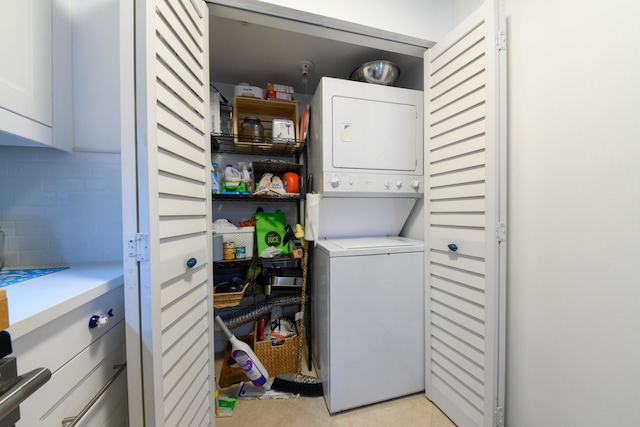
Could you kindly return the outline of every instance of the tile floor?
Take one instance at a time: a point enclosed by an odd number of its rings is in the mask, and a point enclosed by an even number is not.
[[[216,427],[244,427],[251,426],[268,427],[321,426],[362,427],[390,427],[394,426],[421,427],[456,427],[453,423],[433,404],[426,398],[424,394],[420,393],[332,415],[328,413],[323,397],[301,397],[296,399],[250,400],[242,399],[238,401],[231,417],[221,417],[216,419]],[[224,396],[235,395],[239,386],[235,384],[220,390],[220,394]],[[219,356],[216,361],[216,371],[219,377],[223,359]]]

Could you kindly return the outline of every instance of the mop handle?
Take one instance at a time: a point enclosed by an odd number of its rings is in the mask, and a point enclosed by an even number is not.
[[[227,337],[230,339],[233,335],[229,329],[227,327],[219,315],[216,315],[215,319]]]

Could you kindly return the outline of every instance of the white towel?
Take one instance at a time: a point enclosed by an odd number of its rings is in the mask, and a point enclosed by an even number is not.
[[[314,247],[317,241],[319,229],[319,208],[321,196],[318,194],[307,194],[305,200],[305,233],[304,238],[308,241],[314,241]]]

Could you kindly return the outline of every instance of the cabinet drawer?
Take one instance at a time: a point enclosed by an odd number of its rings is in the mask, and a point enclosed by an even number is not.
[[[54,373],[75,356],[90,345],[124,319],[124,296],[123,287],[118,287],[62,316],[51,320],[52,321],[35,331],[14,339],[13,344],[13,355],[17,358],[18,372],[25,372],[44,366]],[[92,315],[102,315],[106,313],[113,308],[113,316],[103,328],[89,328],[89,321]]]
[[[129,425],[128,420],[128,407],[127,380],[126,371],[117,377],[117,378],[78,423],[76,427],[92,427],[101,426],[126,427]]]
[[[109,331],[55,372],[47,383],[38,390],[20,406],[21,418],[17,425],[18,427],[37,426],[61,426],[64,418],[76,416],[118,371],[114,366],[125,364],[124,327],[124,321],[120,321]],[[107,390],[106,396],[104,395],[93,405],[87,416],[96,418],[101,414],[119,413],[118,407],[122,402],[118,399],[114,399],[110,391],[120,384],[121,389],[120,398],[127,399],[126,388],[126,369]],[[122,390],[123,377],[125,385]],[[99,423],[93,425],[103,425]]]

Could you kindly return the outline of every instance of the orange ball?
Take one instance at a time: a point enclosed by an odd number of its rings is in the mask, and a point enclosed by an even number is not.
[[[285,188],[288,193],[299,193],[299,175],[295,173],[291,172],[285,172],[282,176],[284,183]]]

